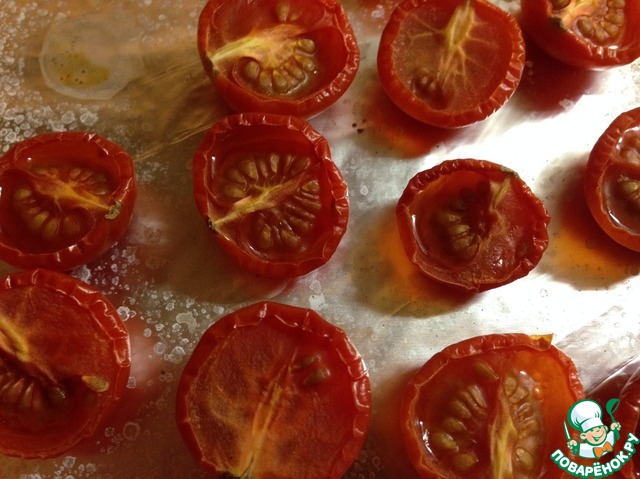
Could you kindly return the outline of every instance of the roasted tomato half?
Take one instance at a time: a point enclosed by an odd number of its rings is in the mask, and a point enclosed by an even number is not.
[[[340,3],[335,0],[210,0],[201,12],[198,30],[198,47],[205,70],[224,99],[238,111],[258,111],[307,117],[320,113],[339,99],[352,83],[359,67],[360,53],[351,25]]]
[[[16,144],[0,160],[0,259],[18,268],[44,268],[63,271],[91,262],[99,257],[123,236],[131,221],[137,189],[132,159],[121,147],[93,133],[65,132],[40,135]]]
[[[343,331],[329,323],[312,310],[271,302],[261,302],[239,310],[218,320],[204,335],[196,347],[181,376],[177,399],[177,424],[191,451],[206,468],[225,477],[331,479],[341,478],[360,452],[367,431],[371,412],[370,383],[362,359]]]
[[[579,68],[598,69],[627,64],[640,57],[640,0],[521,0],[521,16],[523,27],[540,48],[560,61]]]
[[[618,243],[635,251],[640,251],[640,107],[622,114],[615,119],[597,141],[589,156],[584,179],[584,191],[587,204],[592,215],[605,233]]]
[[[447,347],[428,360],[406,386],[401,407],[401,429],[408,455],[420,477],[430,479],[492,479],[548,479],[561,477],[562,471],[550,458],[553,451],[567,444],[562,425],[570,406],[584,395],[573,361],[550,343],[550,336],[533,337],[522,334],[502,334],[475,337]]]
[[[500,286],[527,275],[539,262],[548,244],[547,227],[550,219],[542,203],[513,170],[491,162],[473,159],[447,160],[431,169],[420,172],[410,180],[397,204],[396,213],[400,237],[409,258],[426,274],[436,280],[470,291],[481,291]]]
[[[512,95],[521,79],[525,57],[524,43],[518,23],[512,15],[483,0],[406,0],[397,6],[383,32],[379,46],[377,62],[379,75],[383,88],[394,103],[407,114],[424,123],[447,128],[461,127],[484,119],[500,108]]]
[[[30,270],[7,276],[0,284],[0,426],[0,453],[25,458],[43,458],[56,456],[76,445],[80,440],[93,434],[123,395],[129,377],[130,363],[129,336],[116,310],[103,295],[86,284],[66,274],[47,270]]]
[[[327,141],[306,122],[295,117],[256,113],[246,113],[227,117],[216,124],[209,130],[196,153],[193,161],[195,199],[200,212],[224,249],[243,268],[261,275],[279,278],[300,276],[326,263],[335,251],[346,230],[349,212],[347,187],[337,167],[332,160]]]

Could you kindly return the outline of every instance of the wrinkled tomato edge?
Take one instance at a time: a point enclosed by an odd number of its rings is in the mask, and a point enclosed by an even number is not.
[[[341,478],[355,460],[363,446],[367,433],[371,417],[371,385],[366,367],[359,353],[343,330],[330,323],[313,310],[271,301],[262,301],[242,308],[219,319],[203,334],[181,374],[178,386],[175,413],[177,426],[188,449],[202,466],[218,475],[225,472],[220,470],[205,457],[193,430],[188,397],[191,386],[200,373],[200,368],[225,340],[233,332],[244,327],[256,326],[267,318],[281,322],[292,328],[298,328],[322,338],[329,338],[332,346],[341,353],[341,358],[353,379],[352,391],[357,413],[353,421],[353,434],[350,442],[338,452],[339,461],[332,465],[330,476],[326,479],[336,479]]]
[[[194,194],[197,208],[205,222],[209,223],[211,216],[210,192],[209,183],[212,178],[212,168],[216,158],[212,154],[218,142],[223,141],[226,133],[237,128],[250,128],[255,125],[273,127],[274,132],[273,141],[278,142],[277,131],[282,128],[298,133],[311,143],[316,156],[321,160],[324,173],[332,187],[333,202],[332,207],[333,224],[332,229],[328,234],[320,254],[296,261],[273,262],[260,257],[241,247],[237,242],[223,234],[212,232],[220,245],[234,262],[242,268],[262,276],[281,279],[298,277],[306,274],[322,266],[333,256],[347,229],[350,209],[348,195],[348,188],[337,166],[333,161],[327,140],[304,120],[293,116],[262,113],[243,113],[228,116],[216,123],[206,134],[193,158]]]
[[[115,374],[109,390],[109,402],[107,407],[95,412],[88,420],[84,428],[75,435],[57,444],[52,444],[50,448],[46,450],[31,451],[12,449],[3,449],[0,453],[11,456],[27,459],[45,459],[55,457],[70,449],[85,439],[93,436],[101,425],[106,421],[126,392],[131,366],[131,354],[129,334],[117,310],[102,293],[82,281],[64,273],[43,269],[34,269],[10,274],[0,281],[0,291],[32,286],[42,287],[64,295],[68,300],[72,301],[88,311],[109,338],[113,346],[113,355],[119,367]],[[4,431],[0,429],[0,435],[4,435]]]
[[[574,392],[576,401],[584,397],[584,389],[575,365],[569,356],[551,344],[551,335],[532,336],[520,333],[511,334],[493,334],[478,336],[447,346],[433,356],[414,374],[405,387],[400,406],[400,429],[407,455],[419,475],[424,478],[441,478],[439,474],[435,472],[426,453],[422,432],[416,425],[415,414],[416,405],[424,388],[428,388],[429,382],[452,360],[461,359],[495,351],[497,353],[514,348],[526,348],[551,354],[566,372],[565,380],[570,391]]]
[[[617,243],[631,250],[640,252],[640,231],[634,233],[615,223],[611,216],[606,210],[603,177],[607,169],[612,163],[612,158],[616,157],[616,151],[619,140],[626,131],[640,126],[640,108],[635,108],[616,117],[597,140],[588,158],[583,183],[584,196],[589,210],[595,221],[606,234]]]
[[[0,259],[17,268],[26,269],[44,268],[59,271],[68,271],[96,260],[124,236],[132,220],[134,207],[137,195],[137,184],[133,159],[123,148],[95,133],[87,132],[61,132],[42,134],[20,142],[13,146],[0,160],[0,175],[12,169],[14,162],[24,155],[29,155],[29,149],[43,145],[50,149],[65,148],[73,148],[74,144],[89,142],[95,144],[105,155],[101,158],[95,158],[97,167],[114,172],[114,176],[118,179],[118,186],[111,196],[112,200],[121,204],[117,217],[111,219],[103,218],[97,219],[93,228],[78,242],[68,247],[55,252],[41,253],[24,252],[19,245],[10,244],[4,240],[0,230]]]
[[[348,17],[341,4],[334,0],[308,0],[322,5],[337,21],[336,26],[342,35],[347,56],[341,70],[330,83],[325,85],[320,89],[302,97],[290,100],[271,97],[247,90],[225,75],[214,70],[213,65],[207,55],[207,50],[211,29],[215,27],[212,20],[216,11],[219,7],[220,1],[216,0],[209,0],[201,12],[198,23],[197,44],[200,58],[206,73],[212,81],[218,92],[232,109],[238,112],[250,112],[254,111],[296,116],[302,118],[311,118],[319,114],[338,101],[353,83],[360,66],[360,51],[356,37]]]
[[[388,22],[383,30],[377,53],[377,70],[382,87],[393,103],[406,114],[419,121],[433,126],[451,129],[465,127],[485,119],[501,108],[513,94],[519,85],[525,65],[525,44],[519,24],[511,14],[486,1],[474,1],[474,8],[481,9],[503,25],[510,35],[511,43],[509,47],[512,51],[508,68],[505,72],[503,80],[486,100],[464,111],[451,111],[431,108],[424,102],[419,100],[410,88],[401,81],[396,72],[399,67],[394,62],[395,39],[402,29],[403,21],[412,11],[429,2],[437,4],[431,0],[405,0],[394,9]]]

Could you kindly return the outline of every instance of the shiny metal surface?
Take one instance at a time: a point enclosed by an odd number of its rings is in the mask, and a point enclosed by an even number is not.
[[[310,121],[327,138],[350,189],[351,215],[347,234],[329,264],[290,283],[267,280],[238,271],[211,240],[192,199],[190,161],[205,128],[229,111],[217,96],[200,65],[195,40],[198,16],[205,0],[127,0],[114,5],[94,0],[1,0],[0,9],[0,153],[21,139],[46,131],[93,130],[120,144],[135,157],[141,190],[134,221],[126,237],[100,261],[73,271],[74,275],[101,289],[115,304],[130,330],[134,357],[128,397],[111,422],[93,438],[59,458],[40,462],[0,458],[0,478],[203,478],[208,476],[189,455],[174,425],[173,410],[177,379],[198,338],[218,317],[259,299],[269,299],[311,308],[345,330],[366,361],[372,381],[374,413],[366,446],[346,478],[414,478],[397,435],[397,407],[403,384],[414,370],[445,345],[480,334],[514,332],[554,335],[555,343],[573,357],[587,387],[597,382],[638,352],[640,255],[623,250],[604,235],[589,216],[582,197],[581,177],[586,158],[598,136],[619,113],[640,104],[640,63],[604,72],[583,72],[564,67],[531,48],[520,88],[503,108],[484,122],[456,131],[440,131],[409,120],[389,102],[378,83],[375,60],[379,35],[394,2],[390,0],[344,0],[361,48],[362,64],[352,88],[330,109]],[[410,177],[442,160],[467,157],[487,159],[514,169],[544,202],[552,217],[549,248],[537,268],[526,277],[504,287],[473,296],[455,293],[424,278],[404,256],[395,227],[394,205]],[[142,68],[109,100],[81,99],[63,95],[47,87],[40,70],[39,53],[52,22],[94,11],[109,19],[120,8],[138,25]],[[498,5],[517,14],[518,1],[496,0]],[[125,49],[121,55],[137,54]]]

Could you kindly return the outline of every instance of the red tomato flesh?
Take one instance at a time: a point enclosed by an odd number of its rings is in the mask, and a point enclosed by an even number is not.
[[[256,113],[246,113],[228,117],[215,124],[206,135],[195,155],[193,164],[195,199],[200,212],[222,246],[241,267],[261,275],[279,278],[301,276],[326,263],[335,251],[346,230],[349,212],[346,183],[332,159],[327,141],[306,122],[294,117]]]
[[[279,0],[263,0],[259,2],[248,0],[212,0],[207,3],[200,16],[198,32],[198,47],[205,70],[222,96],[236,111],[260,111],[309,117],[322,111],[338,100],[351,84],[359,67],[360,53],[351,25],[340,3],[334,0],[311,0],[283,2]]]
[[[382,34],[378,52],[378,71],[382,85],[390,98],[401,110],[418,120],[435,126],[452,128],[465,126],[484,119],[496,111],[510,98],[520,81],[524,67],[525,49],[520,29],[515,19],[505,11],[483,0],[406,0],[395,9]]]
[[[71,276],[46,270],[33,270],[14,274],[5,278],[0,284],[0,453],[25,458],[43,458],[56,456],[76,445],[83,438],[91,436],[123,395],[129,377],[130,363],[129,336],[116,310],[102,294]]]
[[[137,189],[132,159],[122,148],[93,133],[66,132],[40,135],[16,144],[0,160],[0,259],[14,266],[25,269],[39,267],[57,270],[67,270],[95,260],[123,236],[131,221]]]
[[[312,310],[270,302],[262,302],[239,310],[218,320],[202,337],[185,368],[180,380],[177,401],[177,418],[178,426],[190,449],[205,467],[226,477],[325,479],[340,478],[355,460],[362,446],[370,418],[370,384],[363,361],[343,331],[327,322]]]
[[[587,204],[592,215],[603,231],[618,243],[634,251],[640,251],[640,107],[619,115],[603,133],[592,149],[587,164],[584,182],[584,191]]]
[[[574,364],[566,355],[550,344],[550,336],[533,337],[521,334],[501,334],[475,337],[447,347],[427,361],[406,386],[401,407],[401,429],[409,457],[420,477],[428,479],[491,479],[548,479],[561,477],[562,471],[550,458],[551,452],[567,443],[561,426],[572,403],[583,397],[583,390]]]
[[[513,170],[491,162],[471,159],[447,160],[431,169],[419,173],[410,180],[397,204],[396,211],[399,233],[407,255],[425,274],[441,282],[470,291],[481,291],[503,285],[526,275],[537,265],[548,245],[547,229],[549,217],[542,203]]]
[[[565,63],[579,68],[596,69],[617,66],[630,63],[640,57],[640,0],[521,0],[521,14],[523,27],[543,51]]]

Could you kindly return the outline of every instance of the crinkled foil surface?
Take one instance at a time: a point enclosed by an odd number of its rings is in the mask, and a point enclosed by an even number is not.
[[[100,289],[114,303],[131,333],[133,365],[125,404],[95,437],[58,458],[39,462],[0,457],[0,478],[203,478],[209,476],[189,455],[174,424],[174,401],[179,375],[202,333],[221,316],[259,300],[269,299],[313,309],[346,331],[366,362],[372,383],[373,416],[365,447],[345,478],[415,478],[401,447],[396,413],[403,384],[420,365],[448,344],[481,334],[511,332],[554,335],[554,342],[573,358],[587,387],[601,381],[637,353],[640,256],[617,246],[598,229],[586,210],[580,183],[587,156],[597,138],[618,114],[640,104],[640,63],[604,72],[587,72],[566,68],[531,49],[519,89],[506,106],[484,122],[456,131],[441,131],[411,121],[392,105],[380,88],[375,63],[379,36],[395,0],[344,0],[361,48],[362,64],[352,87],[333,107],[310,121],[329,141],[334,159],[349,185],[351,214],[347,233],[330,263],[300,279],[284,282],[262,279],[239,271],[214,244],[197,212],[192,194],[190,161],[206,128],[230,112],[213,89],[200,64],[196,44],[197,21],[205,0],[0,0],[0,153],[6,152],[15,142],[45,131],[92,130],[125,147],[135,159],[140,189],[134,220],[126,236],[99,261],[73,271],[73,275]],[[408,180],[415,174],[446,159],[469,157],[491,160],[514,169],[544,202],[551,216],[549,248],[537,268],[522,280],[478,295],[460,295],[426,280],[404,256],[395,225],[394,206]],[[78,99],[58,92],[46,85],[38,59],[48,31],[54,23],[88,13],[99,13],[106,23],[123,14],[135,28],[140,50],[119,49],[124,61],[135,54],[130,81],[109,100]],[[516,14],[518,1],[494,0],[499,6]],[[117,31],[124,22],[113,21],[111,28]],[[9,273],[12,269],[2,264],[0,272]]]

